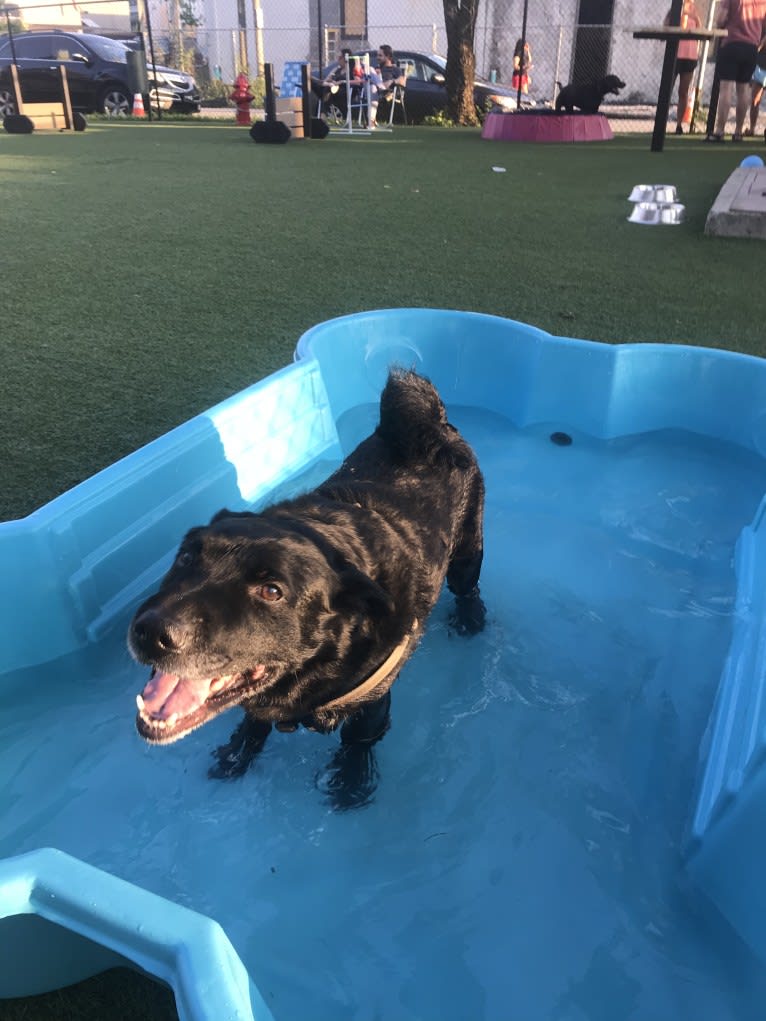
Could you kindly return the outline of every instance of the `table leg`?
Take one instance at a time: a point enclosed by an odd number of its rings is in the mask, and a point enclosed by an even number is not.
[[[716,65],[711,91],[709,103],[709,108],[706,129],[707,135],[712,135],[715,131],[715,125],[720,88],[720,79],[718,73],[718,69]]]
[[[651,152],[662,152],[666,131],[667,121],[674,78],[674,72],[678,46],[678,39],[669,39],[666,44],[654,127],[651,145]]]

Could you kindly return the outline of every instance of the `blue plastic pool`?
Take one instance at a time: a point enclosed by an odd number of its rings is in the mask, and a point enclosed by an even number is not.
[[[295,364],[191,421],[19,522],[0,526],[0,590],[5,631],[0,682],[0,997],[27,995],[73,982],[119,962],[134,964],[173,986],[181,1019],[448,1021],[615,1021],[619,1019],[757,1021],[766,1011],[766,883],[760,878],[766,845],[764,558],[763,498],[766,493],[766,362],[727,352],[655,345],[629,347],[558,338],[511,321],[467,313],[405,309],[361,314],[321,324],[299,340]],[[445,598],[437,605],[423,641],[393,690],[393,727],[377,750],[381,780],[374,803],[357,813],[333,814],[314,782],[337,738],[302,732],[275,736],[246,778],[223,784],[206,779],[209,751],[227,737],[237,719],[228,713],[175,746],[151,749],[133,731],[134,697],[146,678],[124,649],[129,613],[161,576],[183,530],[223,507],[254,506],[315,484],[375,425],[377,397],[391,362],[417,367],[436,382],[455,422],[477,450],[487,481],[486,555],[481,587],[490,618],[485,632],[467,641],[450,636]]]

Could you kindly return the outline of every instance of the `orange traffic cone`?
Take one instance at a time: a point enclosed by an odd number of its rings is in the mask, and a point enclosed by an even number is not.
[[[143,102],[142,94],[138,91],[134,96],[132,111],[133,117],[144,118],[146,115]]]

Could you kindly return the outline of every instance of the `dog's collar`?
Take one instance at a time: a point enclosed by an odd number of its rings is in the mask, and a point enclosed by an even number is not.
[[[326,703],[314,710],[314,714],[338,709],[357,701],[370,693],[376,688],[391,674],[402,659],[409,646],[418,626],[418,622],[415,618],[408,634],[404,638],[394,649],[384,662],[364,681],[355,688],[341,696]]]
[[[287,733],[294,732],[301,724],[311,730],[319,730],[325,732],[337,725],[337,721],[331,723],[327,726],[322,724],[326,713],[330,713],[330,721],[334,711],[357,702],[380,686],[393,673],[405,654],[418,627],[418,622],[415,618],[408,634],[404,638],[393,650],[383,663],[364,681],[356,687],[343,695],[315,708],[309,717],[301,721],[280,721],[275,724],[277,730]]]

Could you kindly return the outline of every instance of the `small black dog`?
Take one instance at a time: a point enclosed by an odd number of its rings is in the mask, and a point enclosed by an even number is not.
[[[575,107],[587,114],[594,114],[598,112],[601,103],[608,92],[616,95],[627,84],[616,75],[610,74],[604,77],[580,84],[569,84],[562,87],[560,82],[556,82],[560,89],[556,99],[555,108],[557,112],[563,109],[572,113]]]
[[[294,730],[300,725],[326,733],[342,723],[340,748],[334,759],[328,788],[338,808],[367,802],[375,788],[375,765],[370,748],[389,728],[390,687],[415,647],[445,580],[456,597],[455,626],[461,633],[475,633],[483,628],[485,611],[477,589],[483,553],[484,482],[471,448],[447,421],[444,407],[433,384],[413,372],[393,371],[381,395],[379,426],[326,482],[308,494],[272,506],[258,514],[221,510],[208,526],[191,529],[158,591],[139,608],[129,628],[128,645],[134,657],[154,670],[138,700],[137,731],[152,744],[172,743],[232,706],[242,705],[246,716],[227,744],[216,750],[212,777],[241,776],[262,748],[271,729]]]

